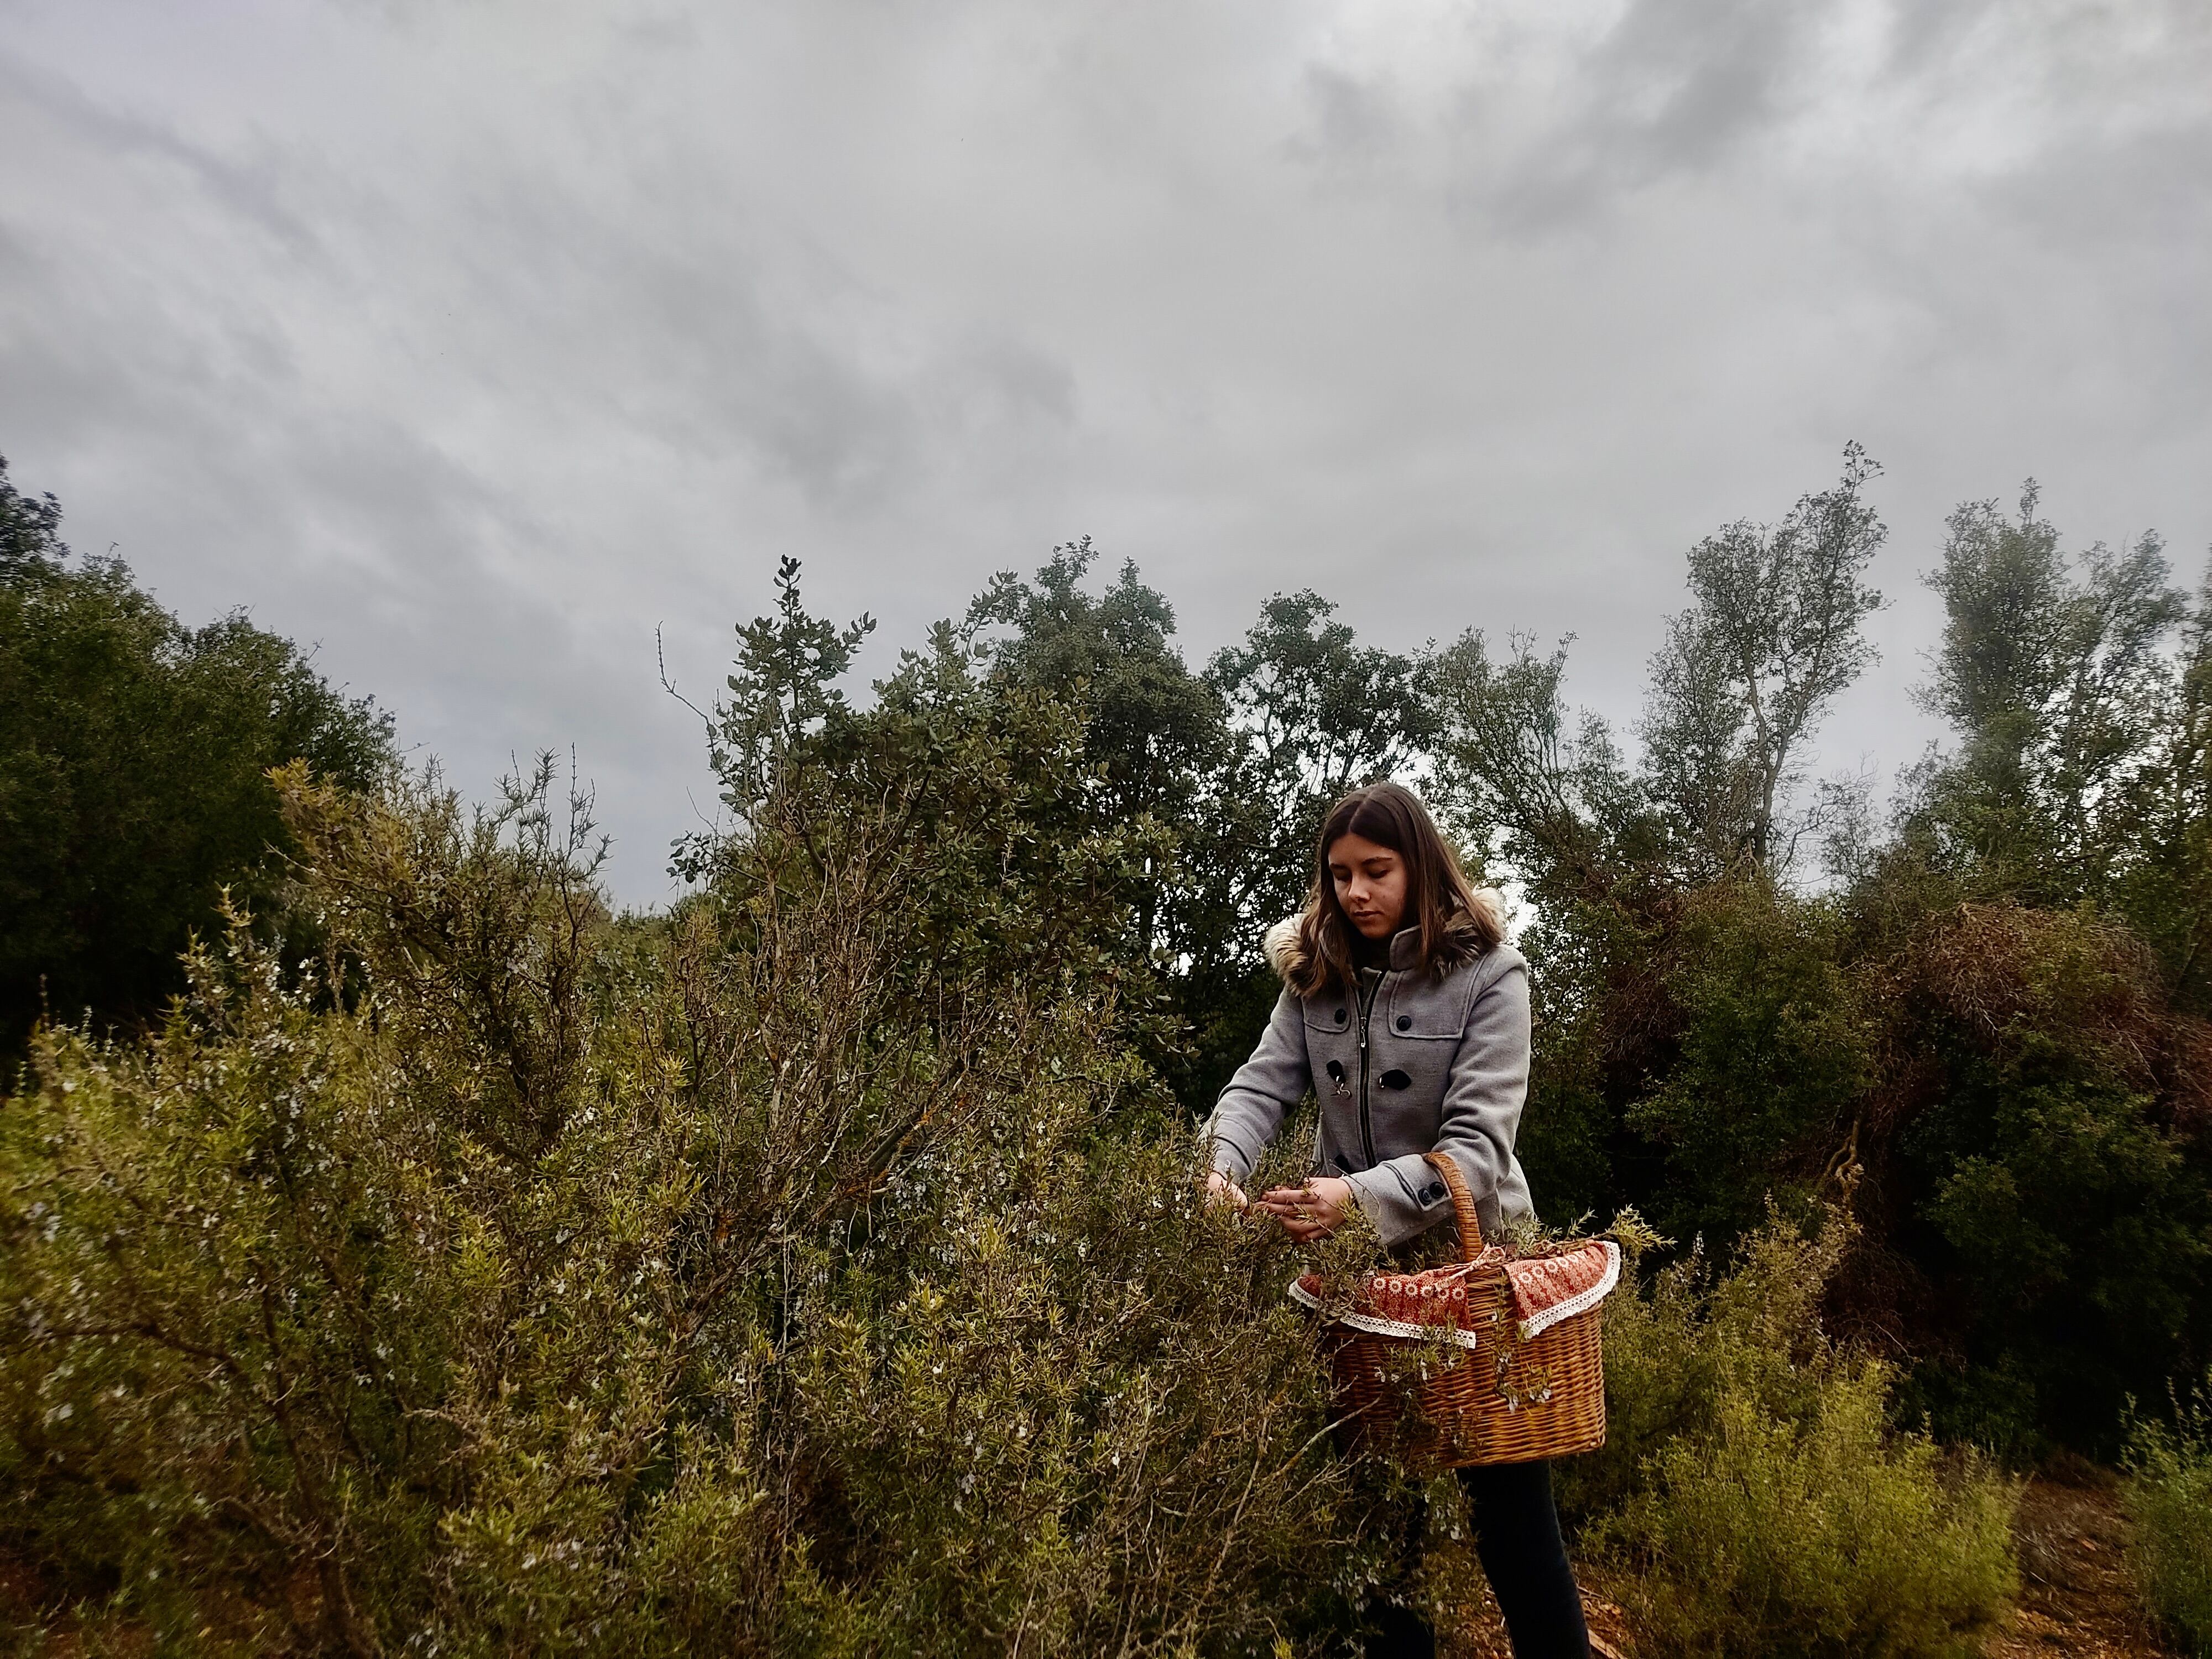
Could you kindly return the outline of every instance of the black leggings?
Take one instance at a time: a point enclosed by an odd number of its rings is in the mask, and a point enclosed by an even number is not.
[[[1458,1475],[1468,1502],[1476,1550],[1504,1617],[1516,1659],[1587,1659],[1589,1650],[1579,1595],[1565,1553],[1552,1494],[1548,1462],[1462,1468]],[[1366,1653],[1373,1659],[1431,1659],[1436,1651],[1435,1635],[1425,1620],[1407,1607],[1377,1606],[1370,1613]]]

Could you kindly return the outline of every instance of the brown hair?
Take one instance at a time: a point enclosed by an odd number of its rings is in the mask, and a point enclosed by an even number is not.
[[[1419,965],[1437,977],[1497,945],[1504,939],[1501,920],[1491,903],[1474,890],[1454,854],[1419,798],[1397,783],[1385,781],[1365,786],[1340,799],[1325,817],[1316,847],[1315,881],[1282,965],[1285,981],[1301,995],[1316,995],[1330,986],[1355,983],[1352,943],[1357,933],[1341,908],[1328,861],[1330,846],[1346,835],[1358,835],[1399,854],[1407,869],[1407,914],[1401,925],[1419,927]]]

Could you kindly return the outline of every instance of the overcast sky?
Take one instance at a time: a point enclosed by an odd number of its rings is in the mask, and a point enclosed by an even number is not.
[[[2192,582],[2212,539],[2212,8],[2200,0],[1294,0],[566,4],[563,0],[0,1],[0,447],[20,487],[58,493],[76,546],[118,550],[189,621],[241,605],[396,711],[403,738],[480,793],[516,754],[572,744],[617,842],[615,890],[634,904],[667,897],[666,842],[714,800],[695,723],[658,686],[655,629],[686,691],[716,689],[735,620],[766,609],[776,558],[798,554],[817,609],[875,613],[874,671],[988,579],[1086,532],[1168,593],[1194,661],[1242,632],[1271,591],[1316,587],[1370,640],[1404,647],[1470,626],[1572,633],[1575,695],[1628,719],[1692,543],[1729,519],[1778,517],[1858,438],[1883,465],[1882,664],[1822,734],[1822,769],[1909,761],[1934,732],[1908,699],[1940,620],[1922,586],[1951,504],[2043,480],[2045,508],[2075,546],[2158,529]]]

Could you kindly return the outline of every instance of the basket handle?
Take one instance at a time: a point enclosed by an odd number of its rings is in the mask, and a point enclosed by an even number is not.
[[[1474,1203],[1456,1161],[1443,1151],[1432,1150],[1423,1156],[1436,1169],[1443,1180],[1453,1204],[1462,1261],[1472,1262],[1478,1259],[1485,1246]]]

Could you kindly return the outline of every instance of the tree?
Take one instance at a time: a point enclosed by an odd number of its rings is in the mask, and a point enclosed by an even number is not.
[[[1602,899],[1651,860],[1655,827],[1644,793],[1627,771],[1607,724],[1592,713],[1569,709],[1563,689],[1568,641],[1540,657],[1530,635],[1510,635],[1505,659],[1493,662],[1485,635],[1472,629],[1431,659],[1428,673],[1438,710],[1439,797],[1476,846],[1494,853],[1540,904]]]
[[[1993,501],[1963,503],[1951,516],[1942,567],[1928,580],[1946,601],[1947,622],[1935,679],[1921,696],[1960,732],[1960,751],[1922,775],[1923,822],[1942,839],[1945,859],[1974,891],[2060,904],[2100,890],[2134,828],[2129,787],[2149,759],[2174,702],[2174,674],[2161,649],[2186,605],[2169,585],[2160,539],[2148,533],[2124,554],[2096,544],[2076,563],[2061,551],[2057,530],[2037,514],[2038,489],[2032,480],[2024,488],[2017,519],[2007,519]]]
[[[847,672],[874,623],[866,614],[842,628],[805,612],[799,592],[800,561],[787,555],[778,565],[776,614],[738,626],[738,655],[726,683],[730,696],[710,714],[695,708],[707,720],[709,760],[722,783],[724,800],[742,823],[774,790],[793,753],[833,717],[847,713],[848,701],[835,683]],[[677,873],[693,878],[698,867],[684,850],[695,844],[680,842]]]
[[[1658,1225],[1675,1237],[1738,1238],[1756,1226],[1769,1197],[1806,1198],[1875,1076],[1873,1028],[1845,960],[1837,911],[1825,898],[1802,898],[1758,878],[1712,884],[1687,899],[1653,952],[1660,994],[1655,1012],[1668,1062],[1655,1090],[1627,1109],[1628,1121],[1665,1153],[1666,1177],[1644,1201]]]
[[[58,535],[62,514],[59,504],[50,492],[38,498],[23,495],[8,481],[6,457],[0,455],[0,581],[13,582],[24,580],[34,573],[50,574],[69,551]]]
[[[1279,988],[1261,950],[1266,930],[1304,903],[1310,884],[1314,842],[1328,805],[1350,788],[1381,777],[1407,777],[1426,767],[1436,720],[1419,659],[1358,644],[1352,628],[1333,619],[1334,605],[1310,592],[1270,597],[1242,643],[1216,652],[1200,682],[1218,732],[1201,755],[1188,818],[1178,829],[1175,878],[1158,935],[1171,1008],[1188,1034],[1176,1049],[1154,1057],[1185,1106],[1202,1112],[1249,1050]]]
[[[970,635],[998,625],[1012,631],[977,646],[994,679],[1050,692],[1084,709],[1085,758],[1100,770],[1103,787],[1097,808],[1112,821],[1128,823],[1147,817],[1182,847],[1190,842],[1206,784],[1230,746],[1218,689],[1191,673],[1174,644],[1175,613],[1163,595],[1140,580],[1133,562],[1125,562],[1116,580],[1095,599],[1080,585],[1098,556],[1088,538],[1057,548],[1031,583],[1004,572],[970,605],[966,626]],[[1188,945],[1173,915],[1178,873],[1173,853],[1148,863],[1133,902],[1135,951],[1147,963],[1164,948],[1177,953]]]
[[[61,1018],[143,1019],[184,983],[178,959],[193,930],[219,927],[219,896],[227,885],[239,902],[272,911],[289,842],[267,771],[295,758],[344,785],[365,785],[391,758],[390,720],[367,699],[352,699],[327,684],[290,643],[235,615],[189,629],[139,588],[120,561],[72,558],[58,537],[59,506],[20,495],[0,481],[0,1055],[14,1054],[44,1006]]]
[[[972,630],[944,621],[857,705],[833,684],[849,669],[869,625],[866,617],[842,629],[805,610],[796,561],[786,561],[777,577],[777,612],[738,628],[739,656],[725,698],[706,714],[710,756],[735,818],[727,834],[688,837],[677,847],[677,873],[706,883],[705,900],[740,934],[763,897],[793,884],[836,880],[838,860],[876,871],[898,891],[877,924],[884,961],[912,996],[958,1000],[1082,969],[1090,989],[1143,1002],[1152,994],[1149,966],[1130,949],[1132,898],[1166,847],[1150,819],[1122,820],[1108,809],[1100,769],[1086,760],[1086,710],[1079,701],[981,671]]]
[[[2126,1396],[2155,1401],[2170,1379],[2199,1371],[2212,1350],[2212,1147],[2189,1118],[2204,1085],[2200,1039],[2171,1016],[2154,962],[2126,930],[2088,908],[2040,909],[2005,902],[1966,904],[1924,922],[1910,948],[1889,963],[1888,1097],[1869,1115],[1893,1124],[1887,1146],[1869,1149],[1884,1200],[1899,1210],[1893,1242],[1931,1282],[1936,1299],[1911,1333],[1916,1348],[1940,1363],[1928,1367],[1930,1401],[1948,1433],[2030,1445],[2039,1432],[2110,1450]]]
[[[2173,687],[2144,763],[2132,769],[2115,816],[2124,823],[2109,839],[2114,849],[2113,901],[2137,933],[2157,951],[2177,1004],[2198,1017],[2212,1011],[2212,570],[2209,570],[2187,616]]]
[[[1854,681],[1876,654],[1861,630],[1882,597],[1861,579],[1887,533],[1861,492],[1880,467],[1855,442],[1846,446],[1838,485],[1804,497],[1773,527],[1740,520],[1699,543],[1688,555],[1692,607],[1668,620],[1666,643],[1655,657],[1644,731],[1649,786],[1671,817],[1685,856],[1701,874],[1720,873],[1746,862],[1763,869],[1786,866],[1804,822],[1789,819],[1790,793],[1802,781],[1802,748],[1840,693]]]
[[[1310,882],[1314,842],[1328,805],[1350,789],[1380,778],[1409,778],[1426,769],[1438,726],[1423,659],[1358,644],[1352,629],[1333,619],[1336,606],[1310,591],[1271,596],[1242,644],[1220,649],[1207,665],[1206,678],[1224,700],[1238,746],[1218,787],[1224,854],[1217,872],[1241,950],[1256,960],[1260,933],[1284,914],[1303,903]]]
[[[1044,692],[1080,712],[1095,787],[1085,795],[1094,828],[1140,832],[1152,849],[1129,874],[1130,957],[1154,981],[1181,1039],[1149,1042],[1144,1051],[1188,1107],[1202,1110],[1246,1052],[1275,992],[1260,947],[1266,928],[1304,901],[1320,817],[1334,798],[1359,783],[1425,767],[1437,721],[1420,659],[1360,645],[1330,604],[1310,592],[1271,597],[1243,643],[1218,652],[1201,677],[1191,674],[1174,643],[1174,611],[1131,564],[1096,599],[1081,586],[1097,557],[1089,539],[1061,546],[1029,582],[1004,572],[971,605],[960,635],[987,664],[994,684]]]

